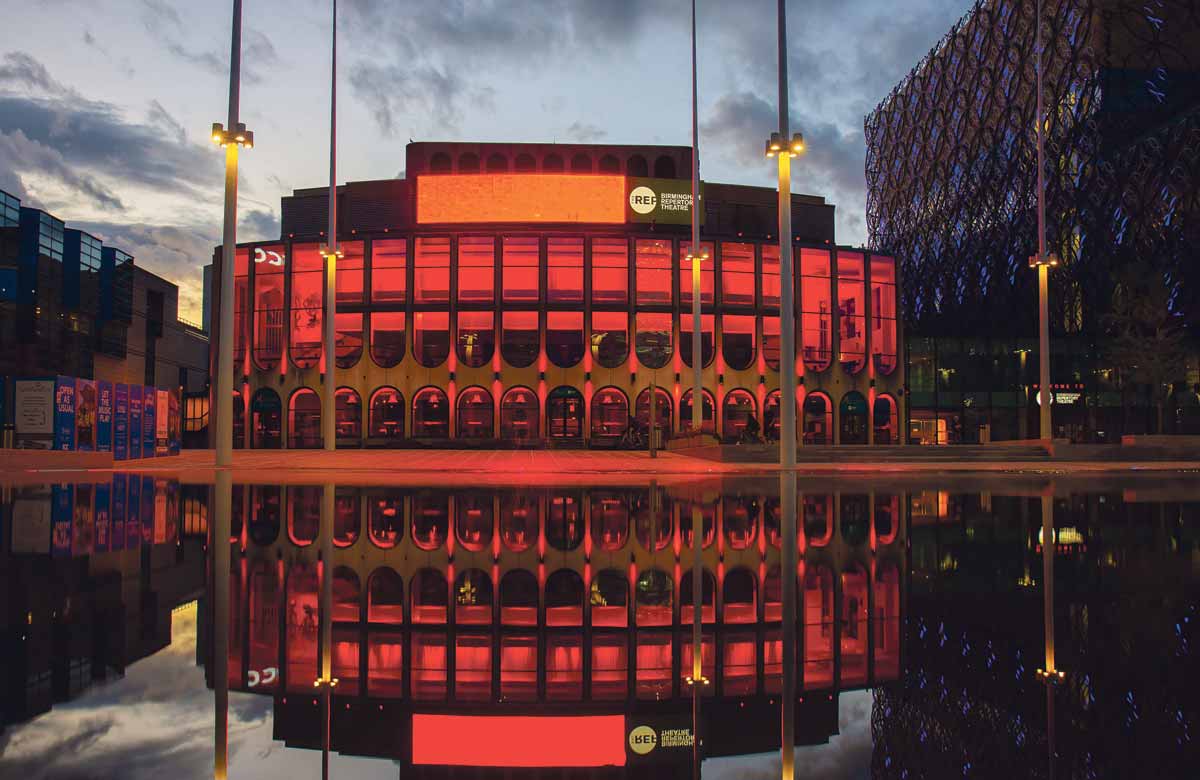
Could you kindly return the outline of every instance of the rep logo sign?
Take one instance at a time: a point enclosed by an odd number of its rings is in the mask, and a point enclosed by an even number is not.
[[[650,214],[656,207],[658,200],[656,193],[649,187],[643,185],[635,187],[630,193],[629,198],[629,203],[630,207],[636,214],[643,215]]]
[[[627,207],[625,211],[626,222],[686,225],[691,224],[692,212],[692,182],[688,179],[646,178],[626,178]],[[703,211],[699,215],[703,221]]]
[[[657,733],[652,727],[644,725],[636,727],[630,731],[628,739],[630,748],[633,752],[639,755],[645,755],[654,750],[658,743]]]

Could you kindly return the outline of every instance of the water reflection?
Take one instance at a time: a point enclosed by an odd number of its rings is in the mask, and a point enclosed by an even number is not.
[[[24,722],[170,643],[171,609],[200,596],[196,650],[218,702],[213,757],[220,766],[226,728],[221,722],[223,688],[264,701],[272,713],[272,737],[287,745],[397,761],[403,776],[422,776],[445,764],[589,767],[616,763],[632,774],[690,773],[694,663],[692,621],[699,600],[702,752],[707,759],[742,756],[739,772],[768,769],[771,759],[747,756],[778,749],[783,663],[780,495],[777,482],[454,491],[428,487],[231,485],[228,525],[216,522],[219,488],[123,474],[95,483],[7,488],[4,575],[20,640],[7,643],[6,722]],[[971,776],[995,771],[1029,777],[1186,776],[1196,760],[1197,708],[1192,697],[1200,508],[1169,489],[1146,502],[1144,489],[1098,492],[1058,489],[1048,481],[955,491],[903,484],[846,483],[844,491],[801,481],[798,491],[796,726],[799,767],[810,749],[835,756],[856,728],[868,735],[850,757],[879,777]],[[844,723],[844,693],[869,697],[869,718]],[[638,726],[649,726],[659,742],[641,754],[630,739]],[[18,739],[4,760],[37,762]],[[1063,671],[1061,682],[1048,685],[1036,670]],[[704,769],[720,775],[727,764],[713,760]],[[210,535],[229,537],[228,545],[206,545]],[[533,735],[554,734],[566,751]]]

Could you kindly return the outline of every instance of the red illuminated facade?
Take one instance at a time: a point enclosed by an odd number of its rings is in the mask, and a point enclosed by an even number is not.
[[[321,446],[321,373],[336,371],[338,447],[394,446],[464,442],[487,446],[617,445],[633,415],[648,423],[651,385],[657,386],[659,424],[668,438],[691,422],[691,274],[688,214],[669,210],[671,191],[689,193],[690,149],[683,147],[410,143],[404,179],[351,183],[339,188],[339,244],[345,254],[337,269],[336,355],[324,356],[321,341],[324,310],[322,272],[327,189],[301,190],[284,199],[281,240],[241,246],[235,258],[235,447],[304,448]],[[895,259],[835,245],[832,206],[815,196],[793,197],[799,429],[805,444],[899,444],[905,402]],[[703,193],[701,296],[704,430],[735,441],[752,416],[768,438],[778,436],[780,282],[774,193],[768,189],[705,183]],[[646,215],[634,208],[633,190],[644,185],[657,193],[658,209]]]

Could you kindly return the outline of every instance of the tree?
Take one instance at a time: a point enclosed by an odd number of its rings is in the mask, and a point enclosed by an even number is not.
[[[1160,273],[1131,269],[1122,274],[1114,289],[1112,306],[1105,320],[1110,336],[1107,354],[1119,373],[1123,390],[1139,384],[1148,386],[1155,406],[1158,433],[1163,433],[1163,410],[1173,382],[1186,378],[1187,338],[1182,317],[1172,309],[1172,293],[1165,279]]]

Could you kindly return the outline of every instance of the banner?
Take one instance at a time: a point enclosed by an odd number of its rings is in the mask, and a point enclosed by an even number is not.
[[[121,461],[126,460],[129,456],[129,387],[121,382],[114,387],[113,441],[113,448],[114,460]]]
[[[54,435],[54,449],[66,451],[73,450],[75,446],[75,379],[68,377],[58,376],[55,382]]]
[[[156,494],[154,481],[153,477],[142,477],[141,481],[140,498],[139,506],[141,526],[141,537],[144,544],[150,545],[154,543],[155,504]]]
[[[73,485],[54,485],[52,489],[51,512],[52,536],[52,546],[51,553],[53,557],[60,558],[69,557],[71,548],[71,526],[73,506]]]
[[[169,452],[170,397],[169,391],[158,389],[156,393],[156,411],[155,444],[156,456],[166,456]]]
[[[96,553],[109,551],[111,543],[111,514],[110,510],[111,492],[111,485],[106,483],[97,483],[94,488],[95,546]]]
[[[113,474],[111,489],[112,493],[111,504],[111,550],[116,551],[124,549],[125,545],[126,501],[126,474]]]
[[[157,398],[155,388],[146,385],[143,389],[142,446],[142,458],[155,458],[156,414]]]
[[[106,381],[98,381],[96,385],[97,395],[96,430],[96,450],[103,452],[112,452],[113,420],[113,383]]]
[[[75,379],[75,386],[76,403],[75,416],[76,431],[75,438],[75,449],[79,451],[94,451],[96,443],[96,423],[97,399],[95,383],[91,380],[81,379]]]
[[[54,406],[54,395],[55,383],[54,379],[21,379],[14,383],[14,403],[15,445],[20,448],[50,449],[53,445],[55,427]]]
[[[142,413],[143,409],[142,396],[143,388],[139,385],[130,385],[128,389],[129,393],[129,406],[128,417],[129,435],[128,439],[129,449],[129,459],[136,460],[142,458]]]
[[[140,510],[141,480],[138,475],[128,475],[127,484],[127,496],[125,504],[125,549],[135,549],[141,544],[141,519]]]
[[[87,483],[82,483],[75,486],[72,519],[72,533],[71,548],[73,556],[86,556],[92,554],[94,550],[94,519],[92,502],[94,490],[94,485]]]
[[[178,455],[181,450],[181,406],[180,389],[170,391],[168,442],[168,450],[170,455]]]

